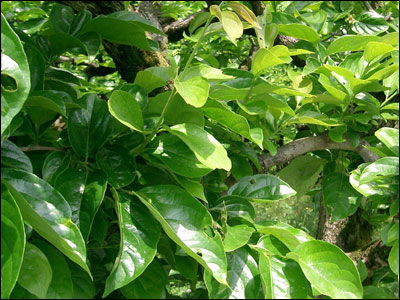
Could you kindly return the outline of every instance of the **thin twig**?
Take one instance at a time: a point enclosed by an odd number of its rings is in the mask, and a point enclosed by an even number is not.
[[[65,151],[65,149],[63,148],[54,147],[46,146],[34,145],[32,146],[24,147],[20,147],[21,150],[25,152],[34,151]]]

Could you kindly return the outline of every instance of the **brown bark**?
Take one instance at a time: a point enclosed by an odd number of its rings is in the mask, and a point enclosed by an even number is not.
[[[114,61],[116,67],[122,78],[128,82],[133,82],[138,72],[152,66],[169,66],[167,49],[168,39],[160,35],[147,33],[148,37],[158,42],[161,51],[147,51],[128,45],[118,45],[107,41],[103,41],[104,48]],[[124,5],[122,1],[61,1],[62,3],[71,7],[76,11],[80,11],[86,7],[93,15],[95,17],[99,15],[106,15],[117,11],[124,10]],[[150,21],[158,28],[162,30],[158,20],[158,13],[157,8],[154,7],[152,1],[142,1],[137,11],[135,11]]]

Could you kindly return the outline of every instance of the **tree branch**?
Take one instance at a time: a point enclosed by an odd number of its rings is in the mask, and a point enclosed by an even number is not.
[[[63,148],[52,147],[46,146],[34,145],[32,146],[24,147],[20,147],[21,150],[25,152],[36,151],[65,151],[65,149]]]
[[[368,146],[367,142],[363,140],[360,141],[360,145],[354,149],[349,140],[341,143],[331,141],[329,137],[325,135],[320,136],[315,136],[298,139],[283,146],[278,149],[278,153],[274,156],[266,154],[259,157],[261,163],[263,167],[264,172],[268,171],[272,166],[285,163],[295,158],[296,157],[313,151],[329,149],[336,150],[344,150],[356,152],[367,162],[375,161],[380,157],[363,146]]]
[[[207,10],[203,9],[191,15],[186,18],[178,20],[164,26],[163,28],[163,32],[167,34],[168,36],[176,34],[181,32],[185,30],[185,29],[189,27],[191,21],[201,12],[205,12]]]

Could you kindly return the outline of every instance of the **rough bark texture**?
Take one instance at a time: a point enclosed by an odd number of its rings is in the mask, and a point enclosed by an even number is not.
[[[145,51],[132,46],[124,45],[118,45],[107,41],[103,41],[104,48],[114,61],[116,67],[122,78],[128,82],[133,82],[138,72],[152,66],[169,66],[167,49],[168,39],[160,35],[154,34],[147,36],[158,42],[161,51]],[[93,17],[100,15],[106,15],[117,11],[124,10],[124,5],[122,1],[61,1],[62,3],[71,7],[76,11],[80,11],[86,7],[93,15]],[[150,21],[158,28],[162,30],[158,20],[158,12],[152,1],[142,1],[137,11],[135,11]]]
[[[363,146],[369,145],[365,141],[361,141],[359,146],[355,148],[352,146],[349,140],[341,143],[331,141],[329,137],[325,135],[313,136],[299,139],[280,147],[276,155],[272,157],[270,154],[266,154],[260,157],[259,158],[264,171],[267,172],[272,166],[285,163],[295,158],[296,157],[313,151],[329,149],[336,150],[345,150],[357,152],[366,162],[374,161],[379,158],[378,156]]]

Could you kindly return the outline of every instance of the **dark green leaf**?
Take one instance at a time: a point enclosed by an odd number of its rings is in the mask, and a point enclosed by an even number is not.
[[[86,264],[86,249],[84,241],[78,227],[71,221],[71,211],[70,207],[63,197],[46,182],[35,175],[21,170],[11,169],[3,169],[1,174],[3,179],[7,181],[7,186],[15,199],[21,211],[22,216],[31,225],[34,230],[50,242],[64,254],[79,265],[90,274],[89,268]]]
[[[331,217],[333,221],[342,219],[355,213],[360,204],[362,196],[353,188],[349,182],[349,178],[346,174],[342,173],[329,173],[324,179],[322,188],[323,194],[323,200],[327,210]]]
[[[96,158],[97,165],[106,173],[108,178],[108,182],[113,186],[117,188],[123,187],[128,185],[135,179],[136,175],[136,162],[134,157],[128,154],[126,150],[116,146],[111,147],[105,147],[100,150],[97,155]]]
[[[53,183],[57,176],[69,166],[70,161],[70,157],[65,155],[65,153],[61,151],[54,151],[49,154],[46,158],[43,164],[42,169],[42,178],[51,184],[52,183]]]
[[[165,86],[171,78],[170,71],[172,67],[151,67],[138,72],[135,78],[134,84],[136,84],[146,89],[147,93],[151,93],[154,89]]]
[[[74,109],[69,113],[68,120],[68,134],[71,145],[75,152],[86,160],[90,157],[94,157],[96,153],[104,144],[112,131],[112,118],[108,111],[107,104],[104,100],[99,99],[95,94],[88,94],[83,97],[84,105],[86,105],[86,109]]]
[[[42,299],[46,298],[47,291],[49,287],[52,280],[52,270],[49,262],[47,258],[43,252],[37,247],[30,243],[26,243],[25,248],[24,256],[21,268],[18,279],[19,286],[20,285],[31,293]]]
[[[1,267],[1,299],[8,299],[15,285],[18,278],[23,258],[25,246],[25,234],[24,225],[19,208],[16,203],[14,198],[5,185],[2,182],[1,187],[1,225],[2,231],[1,246],[2,250]]]
[[[116,210],[118,217],[118,221],[120,229],[120,247],[118,255],[112,270],[106,281],[103,297],[107,296],[114,290],[125,286],[141,275],[146,268],[152,261],[156,253],[157,245],[160,235],[160,226],[155,221],[143,204],[138,200],[126,194],[117,192],[113,189],[113,195],[116,202]]]
[[[50,21],[55,32],[68,33],[70,32],[71,24],[73,22],[75,15],[72,8],[58,3],[55,3],[50,14]]]
[[[2,63],[1,70],[1,128],[1,135],[3,135],[4,130],[8,127],[12,120],[21,109],[27,98],[30,88],[30,73],[27,59],[20,40],[8,23],[2,13],[1,15],[1,42],[2,46],[1,59]]]
[[[9,140],[5,141],[1,144],[1,164],[9,167],[16,168],[24,170],[28,172],[32,172],[32,165],[30,160],[20,148],[10,141]]]
[[[296,193],[288,184],[276,177],[272,175],[266,174],[259,174],[257,175],[244,177],[238,182],[231,187],[228,191],[227,195],[234,195],[242,197],[252,201],[259,202],[278,200],[282,200],[295,195]]]
[[[121,288],[122,294],[128,299],[165,299],[166,295],[165,288],[168,282],[167,275],[163,267],[158,260],[159,259],[154,259],[142,274],[142,275],[137,278],[133,281],[127,285]]]
[[[397,240],[395,244],[393,246],[390,252],[388,260],[390,268],[394,273],[398,275],[399,273],[399,240]]]
[[[95,295],[95,287],[93,281],[89,276],[88,273],[85,272],[79,267],[74,263],[69,260],[67,260],[71,273],[71,278],[73,283],[73,287],[74,297],[72,298],[79,299],[93,299]]]
[[[44,240],[40,239],[34,241],[34,245],[38,247],[44,254],[47,258],[50,264],[52,272],[52,277],[50,285],[47,291],[46,298],[49,299],[70,299],[74,297],[73,290],[73,283],[71,277],[71,273],[68,265],[63,255],[59,251]]]
[[[219,201],[220,203],[216,206],[211,209],[213,210],[222,212],[225,208],[228,216],[233,218],[235,217],[242,218],[252,223],[254,222],[255,212],[253,205],[246,199],[239,196],[229,195],[231,196],[225,196],[220,198]]]
[[[180,246],[186,253],[194,258],[207,270],[212,273],[212,276],[222,284],[226,284],[227,268],[227,264],[222,242],[219,234],[215,232],[215,237],[211,237],[206,234],[205,230],[212,226],[212,217],[204,206],[197,200],[185,191],[176,186],[168,185],[159,185],[142,189],[138,193],[142,202],[147,206],[153,215],[162,226],[164,230],[172,240]]]

